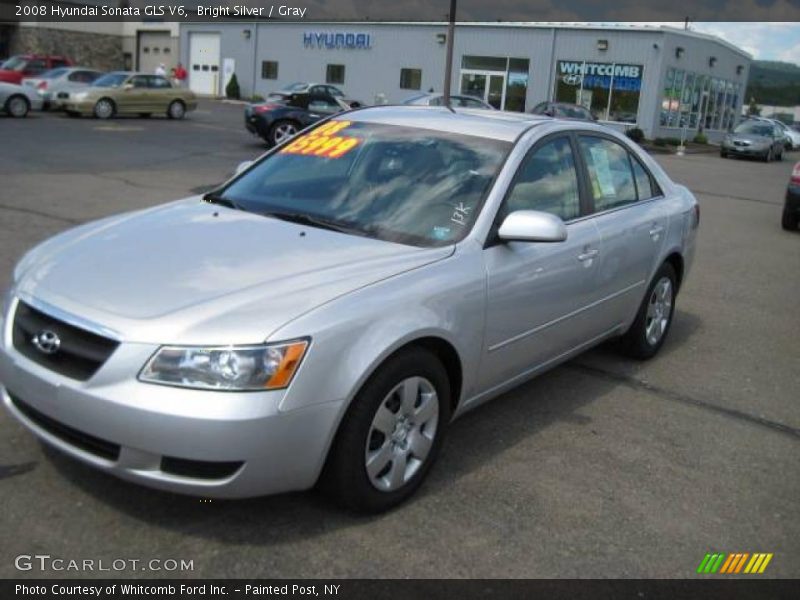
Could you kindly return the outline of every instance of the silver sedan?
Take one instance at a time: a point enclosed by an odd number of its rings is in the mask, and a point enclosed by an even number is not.
[[[105,73],[85,67],[61,67],[44,72],[36,77],[23,79],[22,85],[33,88],[41,98],[45,109],[58,109],[62,107],[71,92],[76,92],[91,86],[94,81]]]
[[[4,112],[12,117],[19,118],[26,117],[30,110],[41,110],[43,104],[42,100],[38,95],[33,88],[4,82],[0,82],[0,112]]]
[[[64,452],[99,469],[148,486],[207,497],[237,498],[311,488],[319,482],[339,503],[363,511],[382,511],[406,499],[418,488],[434,463],[452,419],[605,340],[618,337],[620,349],[639,360],[653,357],[665,342],[674,314],[676,297],[692,264],[699,213],[696,199],[627,138],[599,125],[519,114],[420,107],[377,107],[336,115],[266,153],[212,193],[80,226],[34,248],[17,265],[0,323],[0,377],[4,407],[36,435]]]

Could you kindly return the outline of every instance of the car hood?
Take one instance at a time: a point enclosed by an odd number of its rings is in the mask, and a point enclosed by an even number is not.
[[[755,145],[759,145],[768,144],[772,142],[772,138],[765,136],[754,135],[746,134],[731,134],[731,141],[736,142],[745,142],[749,144]]]
[[[451,256],[454,247],[418,248],[304,226],[205,203],[196,197],[152,209],[94,222],[63,233],[32,250],[19,264],[15,273],[17,295],[24,300],[38,301],[116,332],[122,340],[155,343],[216,344],[253,343],[266,339],[270,333],[294,318],[337,297],[389,277]]]

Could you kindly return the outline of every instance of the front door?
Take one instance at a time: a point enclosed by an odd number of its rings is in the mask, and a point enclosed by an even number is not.
[[[463,70],[461,72],[461,86],[460,91],[461,95],[474,96],[479,98],[488,103],[498,110],[502,110],[505,106],[506,74],[502,72]]]
[[[551,362],[587,342],[588,306],[597,275],[596,258],[601,250],[600,236],[593,219],[581,219],[582,214],[575,154],[569,137],[564,135],[544,140],[532,149],[520,168],[498,216],[498,223],[512,211],[534,210],[553,213],[566,221],[568,234],[566,241],[551,243],[523,242],[498,242],[484,250],[488,284],[485,352],[481,375],[482,392],[491,389],[517,376],[528,373]]]

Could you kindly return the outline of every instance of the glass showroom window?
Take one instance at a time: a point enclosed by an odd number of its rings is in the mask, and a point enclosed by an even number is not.
[[[681,94],[680,109],[680,117],[678,121],[680,127],[691,127],[691,120],[690,118],[692,106],[692,98],[694,90],[694,86],[695,74],[691,72],[687,72],[685,76],[684,83]]]
[[[421,86],[422,69],[402,68],[400,76],[400,89],[420,90]]]
[[[669,68],[667,72],[667,76],[664,89],[664,95],[660,120],[661,125],[667,127],[679,127],[681,111],[681,102],[684,86],[684,82],[686,74],[684,70]]]
[[[505,110],[509,111],[524,112],[526,96],[529,78],[529,59],[509,58],[506,85]]]
[[[578,104],[590,109],[595,116],[602,120],[635,123],[637,119],[643,71],[643,65],[612,63],[599,63],[583,61],[558,61],[554,95],[556,101]]]

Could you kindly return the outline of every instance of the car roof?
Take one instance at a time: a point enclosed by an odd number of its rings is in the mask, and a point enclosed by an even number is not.
[[[353,121],[424,128],[465,135],[470,135],[513,142],[525,131],[538,123],[551,122],[553,118],[527,113],[492,111],[481,109],[435,107],[414,105],[396,105],[365,108],[346,113],[346,118]]]

